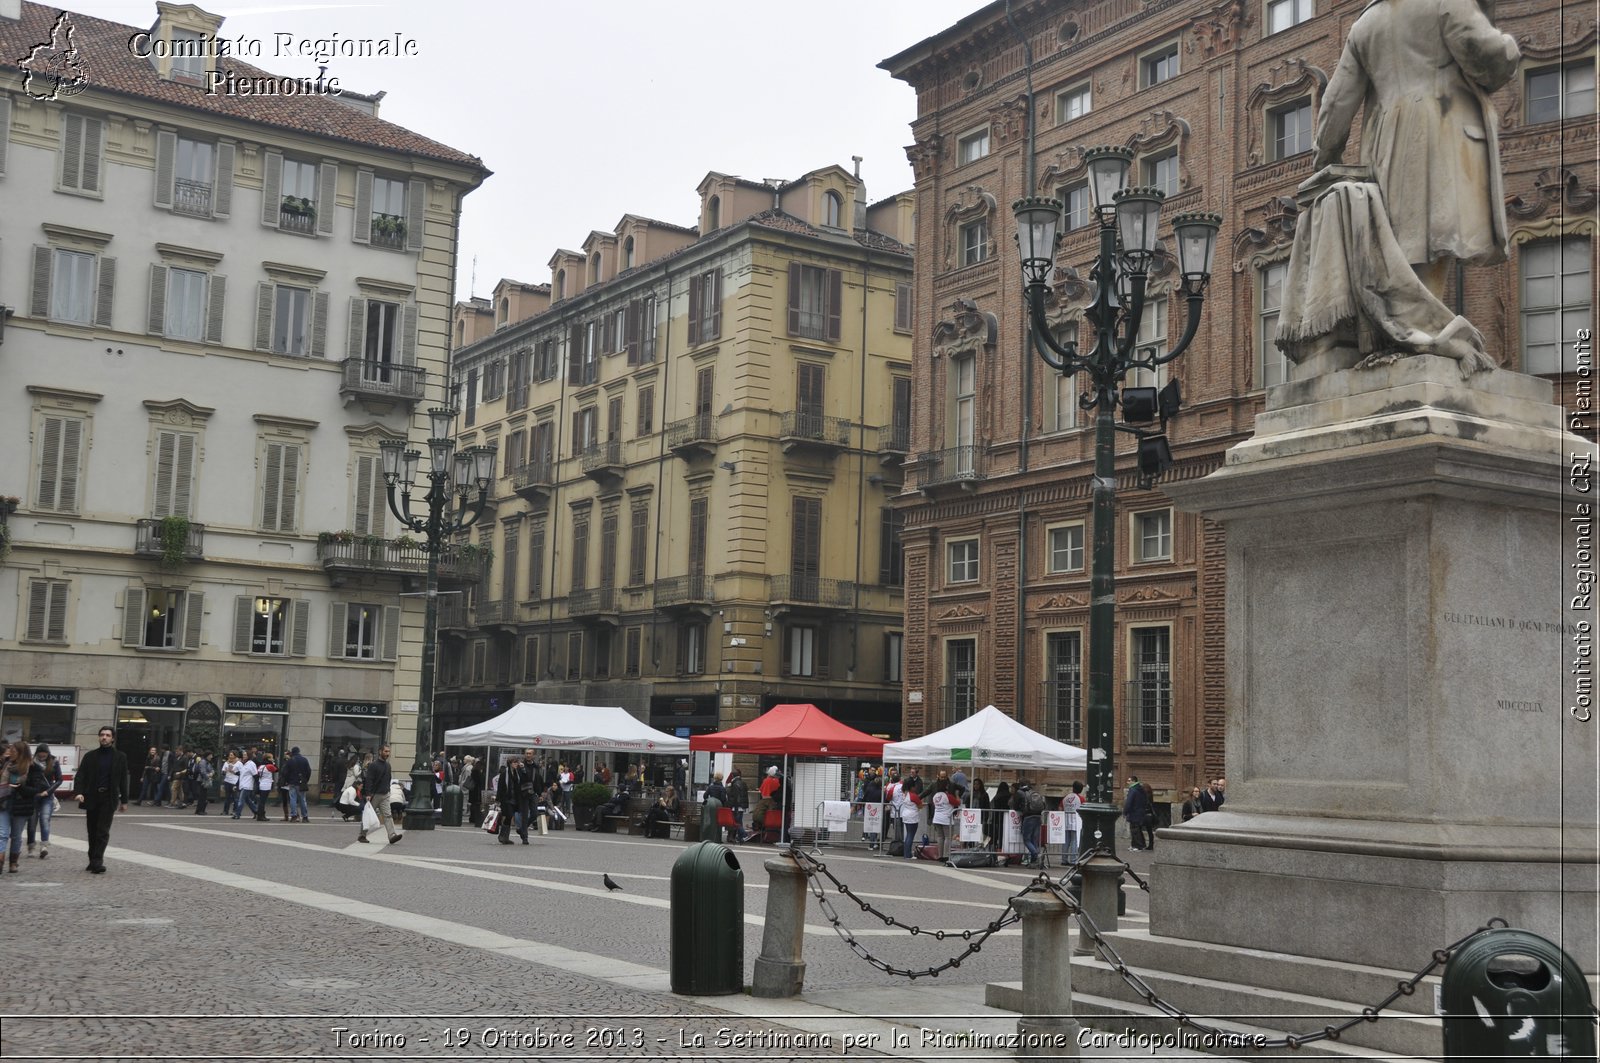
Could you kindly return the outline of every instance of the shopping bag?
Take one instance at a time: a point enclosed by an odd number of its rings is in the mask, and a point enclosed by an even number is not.
[[[362,820],[362,832],[367,833],[378,830],[380,826],[380,820],[378,815],[370,802],[363,807]]]
[[[499,824],[500,814],[500,810],[497,805],[489,811],[484,820],[483,825],[483,829],[487,832],[493,834],[497,833]]]

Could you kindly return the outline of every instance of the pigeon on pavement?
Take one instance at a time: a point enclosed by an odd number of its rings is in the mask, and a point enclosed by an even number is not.
[[[619,885],[612,880],[609,875],[603,873],[603,882],[608,891],[615,891],[623,889]]]

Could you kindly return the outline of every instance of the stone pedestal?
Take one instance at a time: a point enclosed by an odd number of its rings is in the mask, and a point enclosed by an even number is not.
[[[1077,1059],[1079,1055],[1076,1039],[1078,1025],[1072,1017],[1072,1002],[1069,933],[1071,922],[1067,906],[1058,897],[1048,894],[1030,894],[1011,901],[1022,917],[1022,1015],[1017,1024],[1020,1046],[1016,1058],[1039,1059]]]
[[[1118,861],[1096,857],[1081,865],[1081,904],[1087,917],[1102,934],[1113,933],[1119,929],[1118,904],[1123,867]],[[1084,928],[1080,926],[1075,949],[1076,954],[1088,956],[1095,953],[1095,941]]]
[[[1588,971],[1596,970],[1596,725],[1568,714],[1575,683],[1569,669],[1593,616],[1571,606],[1575,530],[1562,511],[1571,508],[1570,459],[1587,445],[1564,430],[1546,381],[1497,370],[1462,380],[1455,362],[1422,355],[1374,369],[1337,372],[1273,388],[1253,438],[1230,451],[1224,468],[1202,480],[1167,488],[1181,506],[1224,524],[1227,532],[1227,804],[1162,834],[1153,877],[1151,933],[1403,969],[1416,969],[1438,948],[1497,915],[1557,942]]]
[[[805,870],[790,856],[777,856],[763,863],[770,877],[761,952],[754,964],[751,992],[754,997],[779,998],[797,996],[803,988],[805,965],[802,956],[807,880]]]

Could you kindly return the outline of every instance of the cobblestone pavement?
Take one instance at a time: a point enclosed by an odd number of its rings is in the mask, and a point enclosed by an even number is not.
[[[126,1058],[491,1058],[532,1055],[549,1059],[704,1057],[783,1060],[883,1055],[892,1048],[880,1023],[875,1044],[844,1045],[845,1025],[814,1042],[826,1021],[775,1023],[767,1017],[786,1010],[744,997],[690,998],[669,994],[669,875],[682,844],[564,832],[509,848],[470,828],[414,832],[396,846],[355,844],[354,825],[318,818],[309,826],[140,809],[116,817],[106,876],[84,873],[82,818],[63,808],[49,861],[27,860],[0,884],[18,918],[0,948],[6,971],[45,969],[44,977],[8,978],[0,1027],[0,1057],[30,1060],[126,1051]],[[875,856],[834,852],[827,857],[839,876],[904,921],[957,929],[988,923],[1027,879],[1021,871],[969,873]],[[806,990],[905,987],[854,957],[823,924],[813,901],[808,911]],[[1015,977],[1021,938],[1011,929],[927,993],[928,1012],[951,1012],[953,999],[982,1004],[981,982]],[[958,950],[950,944],[888,931],[843,901],[839,911],[899,965],[935,964]],[[765,910],[765,850],[742,849],[747,915]],[[890,1053],[901,1058],[999,1058],[995,1053],[948,1052],[914,1055],[903,1047]],[[746,925],[745,974],[760,951],[760,926]],[[625,887],[609,895],[598,881],[604,870]],[[889,1017],[914,1030],[919,1016],[901,1012]],[[1136,921],[1144,899],[1134,890],[1129,903]]]

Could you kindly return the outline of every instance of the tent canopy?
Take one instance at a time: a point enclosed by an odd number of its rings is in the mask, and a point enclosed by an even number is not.
[[[446,745],[540,747],[604,751],[625,751],[652,754],[682,754],[689,750],[689,741],[649,727],[619,707],[583,706],[527,702],[521,702],[492,719],[468,727],[445,731]]]
[[[884,760],[917,763],[967,763],[1006,767],[1029,767],[1043,769],[1085,769],[1088,755],[1084,749],[1057,741],[1027,727],[991,705],[950,727],[916,739],[884,745]]]
[[[699,751],[799,756],[827,756],[879,758],[885,742],[841,723],[811,704],[784,704],[775,706],[748,723],[717,733],[692,736],[688,741],[689,748]]]

